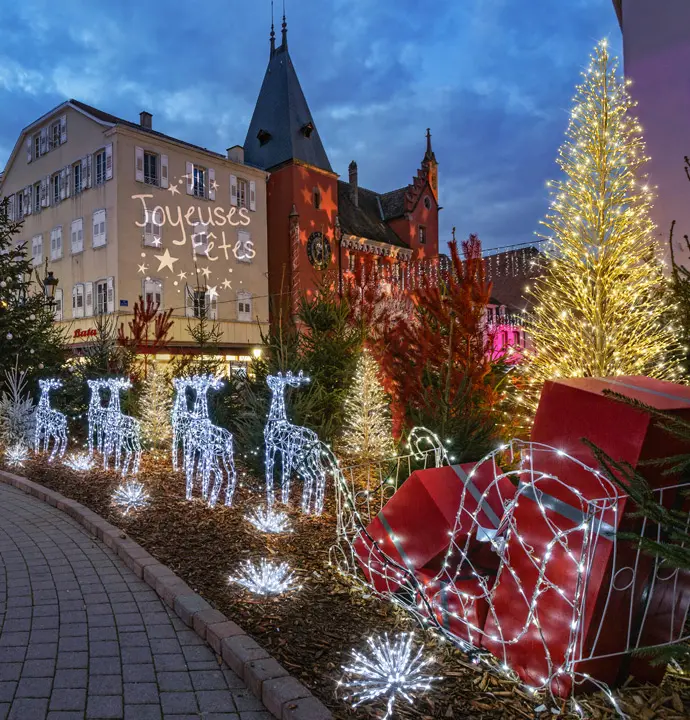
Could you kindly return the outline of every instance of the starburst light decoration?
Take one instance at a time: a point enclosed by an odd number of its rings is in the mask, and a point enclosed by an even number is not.
[[[296,472],[303,482],[303,487],[301,507],[304,513],[313,512],[318,515],[323,511],[326,480],[326,472],[322,460],[322,446],[316,433],[310,429],[290,423],[286,416],[284,392],[286,386],[297,387],[310,381],[301,371],[296,376],[290,370],[283,376],[280,372],[273,376],[268,376],[267,383],[272,392],[271,402],[268,419],[264,429],[267,500],[268,507],[272,507],[275,500],[273,472],[276,454],[281,456],[281,495],[283,503],[288,503],[292,472]]]
[[[275,596],[302,587],[296,585],[296,579],[288,564],[284,563],[275,564],[262,558],[257,566],[251,561],[243,562],[237,575],[229,577],[229,582],[240,585],[254,594],[264,596]]]
[[[140,424],[138,420],[121,412],[119,392],[123,389],[131,388],[131,382],[125,378],[113,378],[105,382],[110,391],[109,403],[106,409],[103,436],[103,467],[107,470],[110,456],[113,455],[113,466],[115,470],[121,472],[122,477],[126,477],[131,467],[131,474],[136,476],[139,470],[142,452]]]
[[[250,515],[245,517],[252,525],[262,532],[275,534],[291,532],[288,516],[285,513],[276,511],[274,508],[269,507],[265,508],[259,508]]]
[[[52,440],[53,446],[48,459],[52,461],[56,456],[63,456],[67,446],[67,420],[66,416],[50,407],[49,394],[51,390],[62,386],[62,381],[55,379],[40,379],[39,384],[41,393],[38,405],[36,410],[35,423],[34,448],[35,452],[48,452]]]
[[[28,458],[29,452],[27,446],[23,443],[15,443],[7,448],[5,452],[5,462],[11,467],[23,467]]]
[[[141,509],[147,506],[149,501],[149,496],[146,492],[143,484],[133,480],[129,480],[118,487],[114,492],[112,498],[113,503],[120,507],[124,515],[126,515],[133,511]]]
[[[87,453],[72,453],[63,461],[66,466],[77,472],[86,472],[94,468],[95,464],[94,459]]]
[[[431,689],[431,683],[443,679],[426,673],[426,669],[435,660],[423,657],[423,646],[415,652],[413,646],[413,633],[401,635],[392,640],[386,635],[379,638],[367,638],[370,651],[368,655],[354,649],[352,664],[343,668],[347,679],[340,682],[339,686],[347,690],[347,698],[353,702],[353,707],[357,708],[364,703],[374,702],[380,699],[386,699],[386,711],[381,720],[386,720],[392,716],[395,701],[399,697],[412,704],[418,691],[425,692]]]

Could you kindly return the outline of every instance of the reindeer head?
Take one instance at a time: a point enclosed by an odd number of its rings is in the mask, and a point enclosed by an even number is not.
[[[195,388],[198,391],[205,392],[209,389],[216,390],[223,386],[223,379],[210,374],[205,375],[196,375],[188,379],[187,384]]]
[[[304,376],[302,371],[299,371],[298,375],[294,375],[290,370],[284,376],[280,371],[274,376],[267,376],[267,383],[270,389],[275,392],[283,389],[287,385],[292,387],[296,387],[310,382],[310,377]]]
[[[119,393],[121,390],[131,388],[131,381],[127,378],[111,378],[106,381],[106,385],[109,387],[112,392]]]
[[[48,392],[52,389],[61,387],[63,383],[59,379],[39,379],[39,386],[42,391],[46,391]]]

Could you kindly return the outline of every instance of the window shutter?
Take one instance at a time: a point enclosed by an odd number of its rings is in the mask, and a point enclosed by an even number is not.
[[[60,200],[64,200],[66,196],[66,192],[67,180],[66,170],[64,168],[59,172],[60,182],[59,194]]]
[[[161,215],[156,213],[154,209],[151,214],[151,230],[154,244],[157,246],[161,244],[162,236],[162,228],[164,219]]]
[[[238,205],[238,192],[237,185],[238,187],[237,178],[235,175],[230,175],[230,199],[231,205],[236,206]]]
[[[56,232],[56,236],[57,258],[61,258],[63,254],[62,241],[62,226],[58,226],[55,230]]]
[[[48,128],[43,127],[40,132],[40,154],[43,155],[48,152]]]
[[[217,319],[217,295],[212,299],[209,292],[205,292],[205,306],[207,311],[207,315],[208,319],[215,320]]]
[[[54,299],[54,319],[57,321],[63,321],[63,289],[56,289]]]
[[[32,215],[32,186],[28,186],[23,190],[24,199],[23,197],[24,215]]]
[[[92,157],[89,153],[82,161],[82,181],[85,188],[90,188],[92,184]]]
[[[135,146],[135,180],[139,182],[144,182],[144,149],[138,146]]]
[[[67,124],[66,119],[67,119],[66,115],[62,115],[60,119],[60,144],[63,144],[67,142]]]
[[[213,168],[209,168],[208,173],[208,196],[209,200],[215,201],[216,197],[215,184],[215,171]]]
[[[48,191],[49,179],[47,176],[41,180],[40,191],[40,203],[41,207],[47,207],[49,204],[49,195]]]
[[[77,288],[76,284],[73,288],[72,295],[72,317],[75,318],[78,316],[77,313]]]
[[[107,180],[112,179],[113,175],[113,164],[112,147],[112,143],[105,146],[105,161],[106,165],[105,170],[105,179]]]
[[[71,166],[67,166],[64,170],[64,191],[65,197],[70,197],[71,187],[73,187],[73,175],[72,177],[73,170]]]
[[[192,289],[189,286],[185,286],[185,313],[187,317],[194,317],[194,297]]]
[[[113,313],[115,309],[114,288],[114,277],[112,276],[107,278],[107,313]]]
[[[160,155],[160,172],[161,188],[169,188],[168,171],[168,155]]]
[[[77,219],[72,222],[71,227],[71,252],[74,254],[83,251],[83,219]]]
[[[33,158],[32,145],[33,144],[32,137],[28,137],[26,142],[27,154],[27,163],[31,163]]]
[[[192,162],[186,162],[187,191],[187,195],[193,195],[194,181],[194,167]]]
[[[106,244],[106,233],[107,229],[106,224],[106,210],[98,210],[93,213],[93,224],[92,247],[98,247]]]
[[[252,211],[256,211],[256,182],[252,180],[249,183],[249,209]]]
[[[85,316],[89,317],[94,314],[93,291],[94,282],[85,282],[85,300],[84,304]]]

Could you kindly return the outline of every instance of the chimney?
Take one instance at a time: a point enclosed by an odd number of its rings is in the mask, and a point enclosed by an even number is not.
[[[142,128],[152,129],[152,114],[143,110],[140,114],[140,124]]]
[[[227,158],[232,161],[240,164],[244,164],[244,149],[242,145],[237,145],[227,149]]]
[[[351,196],[353,204],[358,208],[358,170],[357,163],[353,160],[349,166],[349,180]]]

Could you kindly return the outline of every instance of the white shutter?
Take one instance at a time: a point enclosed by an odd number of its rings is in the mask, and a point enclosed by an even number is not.
[[[49,203],[49,194],[48,190],[49,184],[49,177],[47,176],[41,180],[40,191],[40,203],[41,207],[48,207]]]
[[[252,180],[249,183],[249,208],[252,212],[256,210],[256,182]]]
[[[84,318],[84,284],[78,283],[73,287],[72,300],[72,314],[73,318]]]
[[[252,318],[252,305],[251,294],[247,292],[241,291],[237,293],[237,317],[238,321],[249,322]]]
[[[62,227],[59,226],[51,230],[50,239],[50,252],[51,260],[56,260],[62,258]]]
[[[66,115],[62,115],[60,119],[60,144],[63,144],[67,142],[67,128]]]
[[[70,197],[71,192],[71,188],[73,188],[73,169],[71,165],[64,169],[65,176],[64,187],[64,193],[66,198]]]
[[[161,188],[169,188],[168,169],[168,155],[160,155],[160,176]]]
[[[200,255],[207,255],[209,243],[209,225],[197,222],[193,226],[193,232],[191,237],[193,256]]]
[[[107,313],[113,313],[115,309],[114,286],[114,277],[112,276],[107,278]]]
[[[231,205],[236,206],[238,205],[238,188],[237,177],[234,175],[230,175],[230,199]]]
[[[92,185],[92,155],[88,154],[82,161],[82,171],[83,175],[82,180],[84,188],[90,188]],[[85,165],[85,171],[83,170]]]
[[[34,266],[40,266],[43,262],[43,242],[42,235],[37,235],[32,238],[32,242],[31,246],[32,250],[32,261]]]
[[[215,201],[216,197],[215,184],[215,170],[212,168],[208,168],[208,196],[209,200]]]
[[[60,200],[64,200],[66,198],[67,186],[68,183],[66,169],[64,168],[59,172],[60,181],[60,185],[59,194]]]
[[[164,219],[163,213],[156,213],[154,209],[151,213],[151,229],[154,246],[160,246],[162,241],[162,230]]]
[[[54,299],[54,319],[57,321],[63,321],[63,289],[56,289]]]
[[[107,180],[112,179],[113,175],[113,162],[112,147],[112,143],[105,146],[105,179]]]
[[[83,251],[83,219],[74,220],[71,225],[71,253],[75,254]]]
[[[187,195],[193,195],[194,183],[194,167],[192,162],[186,162],[187,191]]]
[[[194,299],[193,290],[189,286],[185,286],[185,292],[184,290],[185,298],[185,313],[187,317],[194,317]]]
[[[144,182],[144,149],[138,146],[135,146],[135,180],[139,182]]]
[[[107,225],[106,210],[98,210],[93,213],[93,224],[92,247],[98,247],[106,244],[107,238]]]
[[[15,204],[14,195],[10,195],[8,198],[7,212],[7,216],[10,221],[14,221],[14,208]]]
[[[23,192],[23,211],[25,215],[32,215],[32,186],[27,186]]]
[[[40,130],[40,154],[43,155],[48,152],[48,129],[49,128],[45,127]]]
[[[27,163],[31,163],[33,158],[32,145],[33,144],[32,137],[28,137],[26,142],[27,154]]]
[[[94,314],[94,301],[93,294],[94,286],[93,282],[85,282],[85,293],[84,312],[85,316],[89,317]]]
[[[206,316],[208,319],[215,320],[217,319],[217,295],[211,299],[210,293],[206,291],[205,296],[205,300]]]

